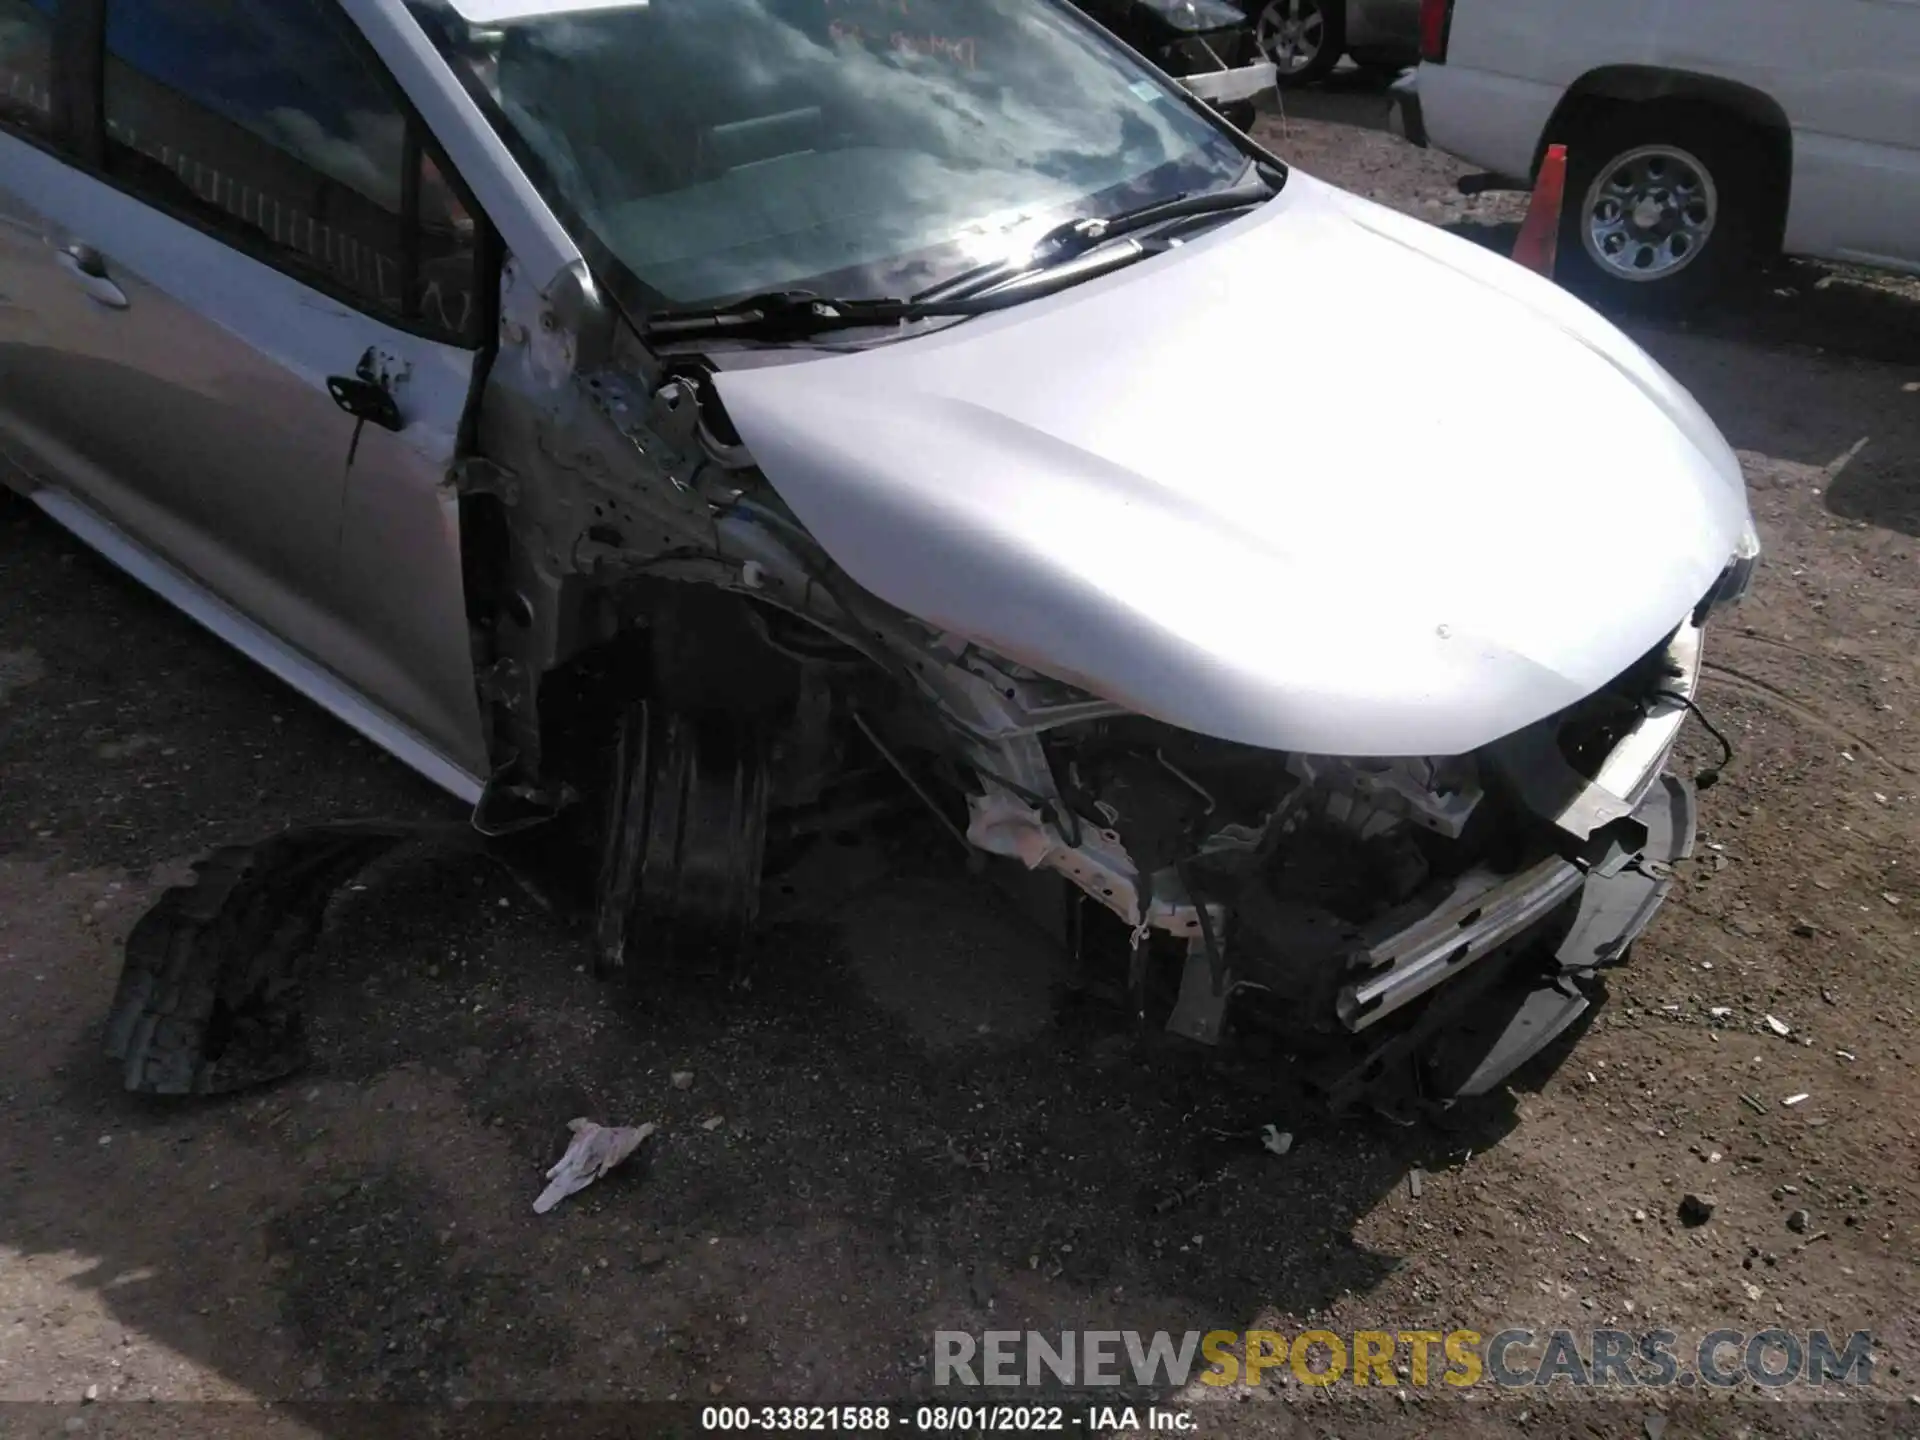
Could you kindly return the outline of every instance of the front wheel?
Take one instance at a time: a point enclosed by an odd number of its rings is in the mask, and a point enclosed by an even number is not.
[[[1287,88],[1317,81],[1333,70],[1342,55],[1345,45],[1344,0],[1269,0],[1256,21],[1256,42],[1262,54],[1275,64],[1277,86]]]
[[[1710,113],[1682,107],[1648,106],[1625,111],[1584,137],[1572,136],[1558,256],[1562,283],[1600,303],[1633,308],[1683,308],[1722,290],[1752,259],[1762,188],[1752,135]]]
[[[662,703],[642,701],[624,717],[608,780],[596,901],[599,960],[603,973],[637,974],[644,958],[739,949],[757,917],[769,803],[769,772],[765,740],[756,724],[738,717],[675,710]]]

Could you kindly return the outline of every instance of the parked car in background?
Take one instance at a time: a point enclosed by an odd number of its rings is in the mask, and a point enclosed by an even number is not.
[[[1257,48],[1253,24],[1242,9],[1226,0],[1073,0],[1077,6],[1244,131],[1253,124],[1256,97],[1274,88],[1277,68]]]
[[[1563,281],[1592,295],[1627,302],[1677,302],[1700,298],[1757,261],[1783,252],[1920,272],[1920,3],[1912,0],[1631,0],[1599,7],[1578,0],[1424,0],[1421,67],[1395,87],[1395,127],[1411,139],[1448,151],[1504,177],[1531,178],[1550,143],[1567,146],[1568,175],[1558,263]]]
[[[1264,0],[1251,0],[1258,48],[1275,64],[1277,84],[1284,87],[1306,84],[1328,75],[1345,55],[1363,68],[1384,73],[1398,72],[1418,59],[1420,0]]]

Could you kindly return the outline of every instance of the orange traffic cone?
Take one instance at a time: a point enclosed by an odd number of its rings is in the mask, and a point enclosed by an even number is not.
[[[1543,159],[1526,215],[1515,243],[1511,258],[1516,262],[1550,278],[1554,271],[1566,176],[1566,147],[1560,143],[1549,146]]]

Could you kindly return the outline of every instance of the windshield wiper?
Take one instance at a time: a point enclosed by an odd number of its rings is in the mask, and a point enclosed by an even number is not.
[[[925,303],[902,298],[837,298],[802,289],[758,293],[713,306],[655,310],[638,325],[643,338],[659,340],[738,334],[762,338],[773,336],[802,337],[831,330],[871,325],[887,325],[925,318],[972,315],[990,307],[982,303],[965,301]]]
[[[1110,216],[1073,218],[1049,228],[1033,243],[1027,257],[989,261],[912,295],[912,303],[961,301],[1007,279],[1068,262],[1111,239],[1170,221],[1258,206],[1278,193],[1278,186],[1263,169],[1256,169],[1257,180],[1219,190],[1184,193]]]
[[[1026,259],[987,263],[908,297],[842,298],[802,289],[762,292],[711,306],[657,309],[639,322],[643,339],[661,341],[734,335],[756,339],[796,339],[840,329],[892,325],[924,319],[970,317],[1048,292],[1046,271],[1062,267],[1090,250],[1134,231],[1180,219],[1253,207],[1272,197],[1277,189],[1262,172],[1259,181],[1208,192],[1190,192],[1109,217],[1082,217],[1057,224],[1040,237]],[[985,294],[1007,280],[1030,275],[1041,277],[1006,293]],[[1086,277],[1062,271],[1062,284]]]

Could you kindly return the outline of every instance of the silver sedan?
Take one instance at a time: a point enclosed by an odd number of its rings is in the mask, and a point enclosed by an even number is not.
[[[968,851],[1005,861],[1131,1028],[1145,1021],[1207,1045],[1260,1031],[1333,1106],[1417,1107],[1487,1092],[1581,1018],[1658,907],[1694,835],[1694,793],[1664,768],[1699,691],[1703,626],[1745,590],[1758,549],[1738,459],[1697,404],[1627,337],[1518,265],[1292,170],[1064,0],[619,0],[87,0],[0,0],[0,469],[44,514],[467,805],[482,835],[531,832],[590,889],[599,968],[624,979],[742,949],[768,879],[804,891],[806,848],[912,805]],[[319,928],[323,892],[393,835],[358,821],[220,851],[130,936],[106,1037],[132,1089],[204,1094],[283,1074],[298,1059],[298,944]],[[1349,313],[1363,292],[1409,306],[1389,397],[1347,380],[1372,352]],[[1297,345],[1285,405],[1318,421],[1277,457],[1257,423],[1277,402],[1263,346],[1279,330]],[[1252,69],[1207,34],[1241,18],[1217,0],[1178,0],[1205,28],[1178,41],[1188,75]],[[1599,422],[1611,450],[1557,443]]]

